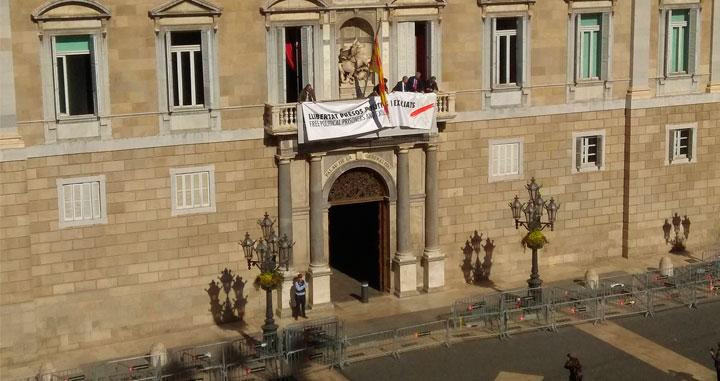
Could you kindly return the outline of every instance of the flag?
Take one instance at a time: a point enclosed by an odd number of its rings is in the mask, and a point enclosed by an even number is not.
[[[381,100],[382,105],[386,115],[389,115],[389,111],[387,99],[387,90],[385,84],[382,68],[381,55],[380,46],[378,42],[378,33],[376,32],[374,39],[370,70],[377,73],[379,78],[378,92]]]

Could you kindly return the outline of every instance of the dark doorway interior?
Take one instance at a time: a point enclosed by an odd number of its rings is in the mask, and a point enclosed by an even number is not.
[[[380,212],[381,202],[367,202],[354,204],[334,205],[329,210],[329,236],[330,266],[359,281],[368,281],[371,288],[381,289],[380,252]]]
[[[293,103],[298,101],[300,91],[302,87],[303,80],[302,75],[302,56],[301,35],[301,27],[286,27],[285,30],[286,84],[286,103]]]
[[[427,47],[429,41],[428,36],[428,22],[416,22],[415,25],[416,53],[416,71],[421,72],[423,80],[426,80],[433,74],[429,72],[428,58],[429,54]]]

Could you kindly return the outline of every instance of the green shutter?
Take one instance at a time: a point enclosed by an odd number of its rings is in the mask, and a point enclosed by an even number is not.
[[[516,82],[518,86],[522,87],[524,83],[524,65],[525,67],[524,58],[525,58],[524,53],[525,36],[524,33],[526,22],[526,17],[520,17],[516,19],[517,26],[516,31]],[[508,43],[510,41],[508,38]]]
[[[72,36],[55,36],[55,51],[59,53],[90,52],[92,44],[90,35],[74,35]]]
[[[697,54],[697,39],[699,16],[699,8],[694,8],[690,10],[687,31],[687,35],[688,35],[686,48],[687,54],[687,64],[686,69],[687,73],[693,74],[697,72],[696,56]]]
[[[610,12],[606,12],[602,14],[601,33],[599,49],[600,51],[600,67],[599,78],[605,80],[609,80],[609,71],[610,67],[609,63],[610,49]]]

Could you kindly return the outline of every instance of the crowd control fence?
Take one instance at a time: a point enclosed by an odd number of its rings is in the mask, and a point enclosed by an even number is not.
[[[597,323],[609,319],[633,315],[649,316],[666,309],[682,307],[698,308],[703,304],[720,300],[720,252],[704,257],[702,261],[673,269],[672,274],[663,275],[658,271],[601,278],[594,289],[575,284],[558,287],[513,290],[458,299],[451,304],[449,318],[425,323],[349,336],[344,335],[342,322],[335,317],[313,320],[287,326],[275,336],[244,336],[236,340],[169,350],[165,366],[156,366],[158,362],[151,354],[91,364],[79,368],[38,376],[39,381],[79,381],[180,380],[215,381],[265,380],[286,378],[319,367],[341,367],[352,363],[382,356],[400,357],[404,352],[453,343],[475,338],[507,338],[516,333],[539,330],[555,331],[564,326],[586,323]]]

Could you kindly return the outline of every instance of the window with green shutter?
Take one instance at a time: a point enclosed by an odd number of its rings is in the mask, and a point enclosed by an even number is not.
[[[55,97],[58,114],[62,116],[90,115],[95,114],[95,87],[93,49],[93,38],[89,35],[70,35],[68,36],[55,36],[53,48],[54,62]]]
[[[599,79],[601,75],[601,67],[603,50],[602,41],[602,14],[581,14],[578,16],[577,37],[579,42],[578,46],[579,72],[579,78],[584,80]]]
[[[688,73],[688,66],[690,46],[690,12],[687,10],[669,10],[667,15],[668,21],[667,36],[668,56],[667,58],[668,72],[672,74],[683,73]]]

